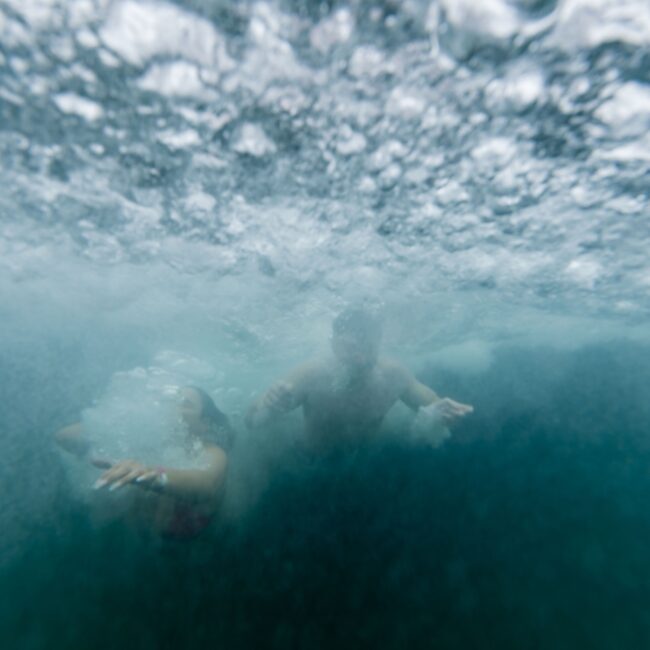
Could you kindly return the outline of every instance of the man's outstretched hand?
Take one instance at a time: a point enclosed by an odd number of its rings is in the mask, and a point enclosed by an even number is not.
[[[448,426],[457,419],[474,411],[472,406],[460,403],[448,398],[441,398],[425,407],[420,407],[411,425],[411,434],[415,440],[423,441],[435,448],[440,446],[451,436]]]
[[[474,410],[473,406],[458,402],[449,398],[442,398],[434,404],[436,413],[447,425],[459,418],[472,413]]]

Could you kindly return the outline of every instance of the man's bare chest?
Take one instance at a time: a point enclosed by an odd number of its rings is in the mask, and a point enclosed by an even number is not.
[[[335,376],[320,382],[312,388],[306,402],[306,411],[313,417],[317,419],[335,420],[344,420],[350,423],[372,422],[382,418],[398,398],[397,390],[381,376],[358,384],[344,381]]]

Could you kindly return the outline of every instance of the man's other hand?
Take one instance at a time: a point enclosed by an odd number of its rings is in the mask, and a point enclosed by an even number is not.
[[[276,411],[285,412],[291,410],[294,406],[295,400],[292,385],[284,381],[280,381],[273,385],[265,394],[262,406],[271,411]]]

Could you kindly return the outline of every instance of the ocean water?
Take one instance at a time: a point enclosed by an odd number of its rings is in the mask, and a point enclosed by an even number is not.
[[[650,643],[650,327],[650,214],[650,5],[644,0],[508,0],[300,1],[0,0],[0,645],[7,649],[96,648],[641,648]],[[52,432],[80,417],[121,423],[113,397],[125,376],[138,390],[120,392],[131,422],[146,377],[166,384],[165,372],[206,388],[237,429],[223,511],[211,528],[193,542],[165,543],[131,535],[119,524],[94,521],[86,499],[94,476],[79,470],[53,445]],[[390,411],[374,444],[333,456],[308,458],[295,450],[303,432],[299,413],[254,434],[242,422],[248,405],[264,388],[304,359],[328,355],[331,320],[344,306],[369,303],[384,319],[383,348],[439,393],[475,406],[437,449],[409,436],[411,413],[401,404]],[[158,417],[143,407],[138,412],[143,430]]]

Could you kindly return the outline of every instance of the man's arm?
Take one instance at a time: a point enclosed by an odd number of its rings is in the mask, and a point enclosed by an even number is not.
[[[473,407],[453,400],[449,398],[440,398],[432,389],[418,381],[408,370],[402,368],[405,389],[400,396],[401,400],[412,409],[416,410],[436,404],[436,410],[441,418],[448,423],[458,418],[473,412]]]
[[[421,407],[424,407],[434,403],[440,401],[440,397],[432,389],[420,382],[408,371],[404,371],[406,382],[406,388],[400,397],[403,402],[413,410],[417,410]]]
[[[274,383],[271,387],[252,403],[245,417],[246,426],[250,429],[256,429],[270,422],[277,416],[291,411],[303,405],[307,392],[308,380],[313,370],[313,364],[305,364],[291,371],[285,378]]]

